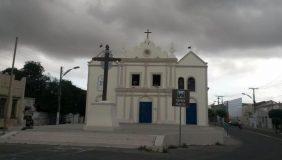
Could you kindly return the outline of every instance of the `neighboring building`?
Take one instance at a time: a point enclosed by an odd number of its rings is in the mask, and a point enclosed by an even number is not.
[[[225,117],[226,122],[227,121],[236,122],[239,120],[242,120],[242,98],[239,98],[231,100],[227,101],[223,101],[225,102],[223,104],[211,105],[211,109],[216,110],[214,111],[222,109],[226,111],[227,115],[227,117]]]
[[[179,124],[179,107],[172,106],[172,89],[182,88],[191,90],[190,107],[182,107],[182,124],[192,124],[204,126],[208,126],[208,122],[207,69],[207,63],[191,51],[179,60],[173,54],[174,50],[172,46],[169,54],[157,46],[147,37],[144,42],[130,50],[123,50],[117,57],[121,58],[121,61],[110,65],[108,81],[108,91],[107,98],[109,102],[113,102],[116,106],[117,110],[117,115],[119,122],[130,123],[147,123],[170,124]],[[100,62],[90,60],[89,64],[88,77],[87,98],[86,119],[91,116],[87,110],[96,102],[101,101],[103,81],[103,69]]]
[[[23,107],[25,88],[26,80],[27,79],[23,78],[20,80],[15,80],[13,77],[13,83],[12,94],[13,98],[12,100],[12,104],[9,111],[8,112],[9,119],[8,121],[9,125],[13,126],[24,123],[23,122],[23,113],[24,105]],[[1,74],[0,72],[0,126],[3,126],[4,110],[4,108],[7,102],[8,97],[9,83],[10,79],[10,75],[6,74]]]
[[[254,114],[253,105],[254,104],[246,103],[242,103],[242,124],[246,126],[253,127],[255,126],[255,123],[253,119],[254,119],[253,114]]]
[[[83,121],[84,117],[80,116],[80,114],[79,113],[73,114],[74,113],[70,113],[66,115],[64,115],[64,119],[65,123],[70,123],[74,124],[83,123]]]
[[[270,110],[275,109],[282,109],[282,104],[271,100],[269,101],[263,101],[256,104],[255,115],[256,115],[257,127],[260,128],[272,128],[272,122],[271,118],[269,118],[268,114]]]
[[[264,101],[257,103],[256,104],[255,111],[253,104],[243,104],[243,124],[250,127],[259,128],[271,129],[272,127],[272,122],[271,118],[269,118],[268,114],[270,110],[275,109],[282,109],[282,104],[271,100],[269,101]]]
[[[242,98],[236,98],[238,99],[234,99],[232,100],[226,101],[226,104],[228,112],[228,116],[230,121],[235,121],[242,120]]]

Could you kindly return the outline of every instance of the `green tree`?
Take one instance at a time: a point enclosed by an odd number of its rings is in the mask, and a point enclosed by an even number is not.
[[[227,113],[225,109],[217,109],[216,111],[216,115],[222,118],[225,118],[227,115]]]
[[[216,120],[216,111],[213,109],[209,108],[208,111],[208,117],[210,122],[215,122]]]
[[[79,88],[73,85],[71,81],[63,80],[62,83],[62,108],[61,112],[64,114],[71,113],[75,114],[77,113],[84,114],[86,97],[86,91]]]
[[[25,96],[35,98],[35,106],[38,111],[49,112],[47,113],[54,114],[57,112],[58,102],[58,88],[59,84],[58,80],[50,75],[44,75],[44,68],[40,62],[31,61],[27,61],[23,67],[23,68],[19,70],[15,69],[14,72],[16,77],[19,78],[26,77],[26,83]],[[70,81],[62,80],[62,85],[61,114],[75,113],[79,113],[81,115],[85,115],[86,95],[86,91],[79,88],[73,85]],[[10,73],[12,69],[8,68],[2,71],[4,73]]]
[[[42,66],[40,62],[31,61],[27,61],[26,63],[25,61],[25,64],[22,69],[23,74],[26,76],[31,77],[36,80],[38,80],[43,76],[43,72],[45,71],[43,66]]]
[[[276,133],[278,133],[281,125],[282,125],[282,109],[273,109],[269,111],[269,117],[272,118],[272,123],[274,127]]]
[[[22,71],[17,69],[18,68],[14,68],[13,73],[15,75],[15,79],[17,80],[21,80],[22,76],[23,78],[24,76]],[[7,68],[1,72],[4,74],[9,74],[10,76],[12,68]]]
[[[58,100],[58,81],[56,80],[50,81],[52,80],[48,81],[47,82],[45,86],[44,91],[40,92],[40,93],[36,108],[37,108],[38,112],[39,111],[47,112],[52,114],[57,112]]]
[[[40,98],[37,96],[40,96],[42,91],[45,89],[47,81],[48,81],[51,79],[47,76],[43,75],[44,69],[40,62],[31,61],[27,61],[22,69],[21,69],[23,74],[26,78],[26,85],[25,96],[28,97],[33,97],[37,99]]]

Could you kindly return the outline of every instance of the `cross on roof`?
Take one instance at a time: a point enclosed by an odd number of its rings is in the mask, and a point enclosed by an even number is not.
[[[147,39],[149,39],[149,34],[153,32],[148,31],[150,30],[148,28],[146,32],[143,32],[147,34]]]

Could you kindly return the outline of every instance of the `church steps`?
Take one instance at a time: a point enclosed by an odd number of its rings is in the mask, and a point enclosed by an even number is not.
[[[37,144],[41,144],[60,145],[89,146],[108,147],[131,148],[137,148],[141,146],[153,146],[157,135],[149,135],[127,134],[123,134],[121,133],[117,134],[105,133],[83,132],[71,132],[67,133],[63,132],[55,132],[33,131],[35,132],[27,131],[21,131],[16,134],[2,141],[2,142],[7,143],[16,143]]]

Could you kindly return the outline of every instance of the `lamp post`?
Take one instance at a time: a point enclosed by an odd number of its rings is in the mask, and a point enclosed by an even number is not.
[[[81,67],[77,66],[67,70],[68,71],[63,72],[63,68],[61,65],[60,70],[60,76],[59,81],[58,96],[58,106],[57,110],[56,123],[58,125],[60,121],[60,117],[61,103],[61,85],[62,79],[65,75],[71,71],[71,70],[80,68]]]
[[[254,95],[253,98],[251,95],[244,93],[241,94],[244,95],[248,97],[253,100],[253,101],[254,113],[255,111],[255,103],[256,103]]]
[[[240,93],[243,95],[247,96],[251,99],[253,99],[251,95],[250,97],[250,95],[245,93]]]

